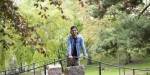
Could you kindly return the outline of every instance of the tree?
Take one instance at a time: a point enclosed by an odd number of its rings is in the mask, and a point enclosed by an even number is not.
[[[95,9],[91,8],[93,9],[93,14],[98,14],[96,16],[94,15],[93,17],[102,19],[103,17],[106,13],[108,9],[109,8],[114,5],[115,5],[118,7],[116,8],[122,11],[125,11],[126,13],[131,14],[132,10],[133,12],[135,7],[136,9],[136,5],[137,7],[138,5],[143,3],[142,0],[89,0],[91,1],[87,1],[89,2],[89,6],[94,5],[95,7]]]
[[[94,43],[98,45],[99,46],[96,46],[97,53],[105,53],[106,56],[111,56],[115,58],[116,58],[118,50],[120,52],[122,56],[120,56],[122,63],[127,64],[131,62],[133,62],[141,60],[146,56],[148,55],[147,49],[150,49],[146,46],[148,46],[150,41],[148,39],[150,38],[149,33],[150,35],[148,28],[149,30],[149,26],[150,27],[148,23],[150,23],[149,19],[145,17],[143,17],[139,19],[128,16],[126,17],[119,22],[115,23],[114,27],[108,28],[100,32],[99,33],[99,39],[97,39],[97,43]],[[138,59],[137,57],[138,55]]]

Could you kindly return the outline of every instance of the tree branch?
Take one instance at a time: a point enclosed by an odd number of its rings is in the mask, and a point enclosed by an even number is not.
[[[139,13],[138,18],[139,19],[141,15],[145,12],[150,5],[150,3],[141,11],[143,12]]]

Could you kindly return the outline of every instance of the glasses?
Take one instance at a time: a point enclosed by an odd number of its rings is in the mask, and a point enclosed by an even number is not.
[[[78,31],[76,30],[70,30],[73,31]]]

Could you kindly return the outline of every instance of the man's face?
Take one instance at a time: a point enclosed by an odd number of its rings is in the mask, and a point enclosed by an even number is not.
[[[73,28],[71,31],[72,36],[76,37],[78,32],[76,28]]]

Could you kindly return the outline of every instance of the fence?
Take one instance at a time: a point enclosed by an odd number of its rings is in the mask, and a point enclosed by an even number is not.
[[[53,61],[49,62],[51,61],[46,62],[46,63],[43,61],[38,62],[31,64],[23,66],[22,66],[15,68],[3,71],[0,72],[0,75],[41,75],[42,74],[43,75],[47,75],[47,65],[51,64],[55,64],[54,65],[58,62],[61,63],[66,60],[64,59],[53,59]],[[40,65],[36,63],[40,63],[40,62],[44,64]],[[30,71],[30,74],[22,74],[25,73],[29,73]],[[63,66],[62,69],[63,71]],[[40,71],[40,74],[39,73]],[[44,73],[41,73],[42,72]]]
[[[114,65],[102,62],[93,60],[91,60],[97,62],[99,66],[98,65],[99,71],[99,75],[106,75],[108,74],[103,74],[103,70],[104,71],[106,66],[110,68],[110,67],[115,68],[116,68],[117,71],[118,69],[118,74],[115,75],[150,75],[150,69],[149,68],[145,69],[147,68],[143,69],[132,68],[128,68],[123,66],[118,65]],[[104,68],[104,66],[105,66],[105,67]],[[107,72],[107,71],[106,70],[106,72]]]
[[[37,63],[29,64],[31,65],[20,66],[20,67],[8,70],[7,70],[0,72],[0,75],[26,75],[23,73],[31,73],[29,74],[25,74],[28,75],[48,75],[47,72],[47,65],[54,64],[56,64],[58,61],[60,64],[63,72],[65,66],[64,65],[63,63],[66,63],[66,59],[52,59],[54,60],[50,62],[49,60],[48,62],[41,64],[43,65],[38,65]],[[108,72],[105,68],[107,67],[112,68],[116,68],[115,72],[116,71],[117,71],[115,75],[150,75],[150,69],[143,69],[129,68],[118,65],[114,65],[98,61],[92,60],[90,61],[96,62],[98,66],[95,66],[96,69],[97,67],[98,74],[96,75],[109,75],[107,74],[105,74],[104,71],[106,71],[106,73]],[[85,68],[88,68],[86,67],[90,65],[86,65]]]

